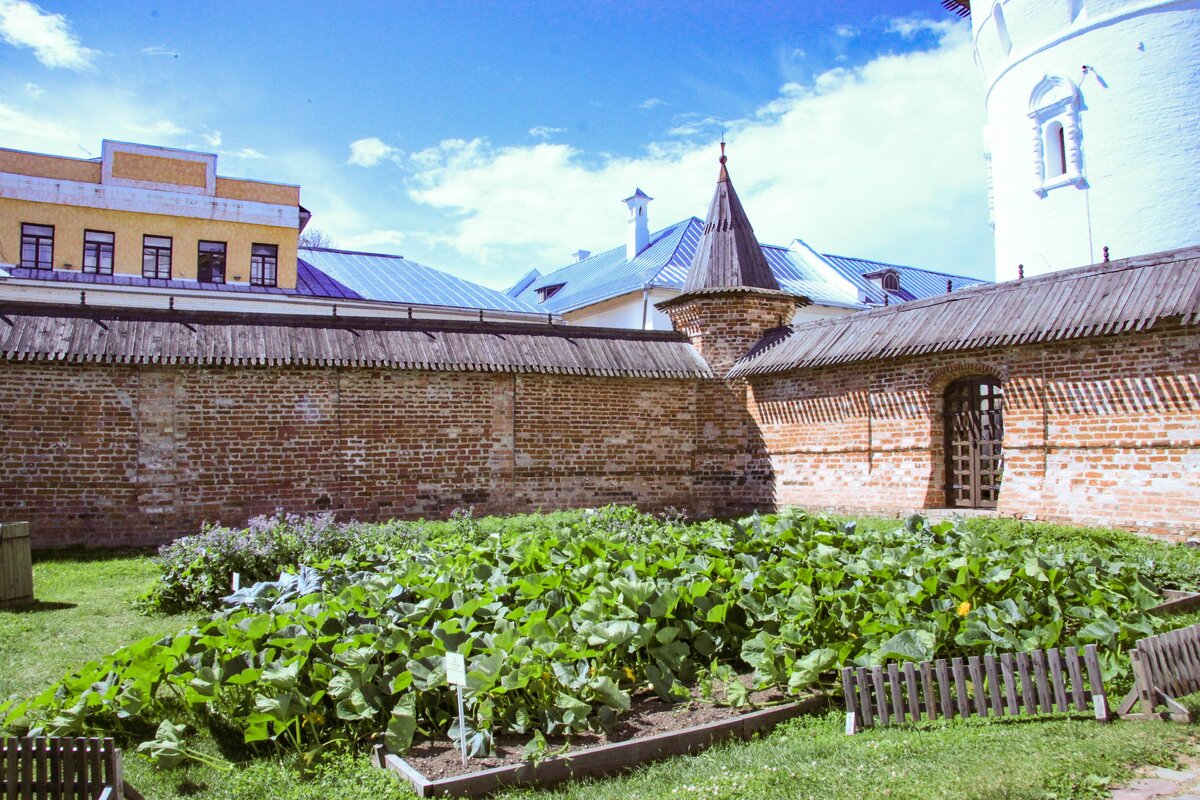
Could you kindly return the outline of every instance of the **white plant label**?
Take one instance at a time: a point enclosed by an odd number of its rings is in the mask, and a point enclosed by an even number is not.
[[[446,669],[447,681],[449,685],[460,686],[467,686],[465,659],[463,655],[456,653],[447,653],[446,658]]]
[[[853,735],[856,730],[856,716],[854,712],[851,712],[846,714],[845,729],[845,735]]]

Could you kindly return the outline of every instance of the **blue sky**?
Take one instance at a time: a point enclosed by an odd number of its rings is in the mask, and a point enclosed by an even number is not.
[[[715,175],[716,140],[726,131],[732,174],[761,240],[782,245],[801,237],[816,249],[990,277],[993,260],[982,156],[982,90],[970,55],[969,30],[935,2],[783,3],[582,2],[286,3],[64,3],[0,0],[0,146],[82,156],[97,154],[102,137],[216,151],[219,173],[300,184],[315,227],[330,233],[340,246],[395,252],[494,286],[505,286],[533,265],[544,270],[564,263],[573,249],[602,250],[624,242],[624,198],[637,185],[656,198],[650,209],[652,229],[705,211]]]

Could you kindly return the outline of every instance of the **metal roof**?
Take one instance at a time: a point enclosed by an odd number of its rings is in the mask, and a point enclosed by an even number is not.
[[[694,216],[651,234],[649,246],[630,262],[624,244],[527,281],[523,278],[513,288],[522,287],[517,297],[541,310],[561,314],[647,288],[663,287],[682,291],[705,224]],[[826,306],[861,309],[883,304],[884,291],[861,274],[894,267],[901,275],[901,292],[891,294],[891,302],[944,294],[947,279],[953,280],[954,289],[987,283],[982,280],[900,265],[819,253],[797,238],[791,247],[760,245],[781,290],[808,297],[813,303]],[[544,302],[539,302],[538,289],[560,284],[564,287]],[[861,301],[859,296],[868,298],[869,304]]]
[[[718,180],[709,207],[701,240],[683,288],[683,294],[704,290],[739,287],[758,288],[779,291],[780,286],[768,264],[728,173],[723,141]]]
[[[522,300],[538,304],[538,308],[560,314],[647,288],[659,287],[682,290],[703,231],[704,222],[693,217],[651,234],[649,246],[632,261],[627,260],[624,245],[535,278],[519,295]],[[785,291],[810,298],[813,302],[840,307],[861,308],[855,288],[826,265],[814,262],[821,258],[815,254],[809,256],[785,247],[762,245],[763,254],[781,288]],[[543,302],[538,302],[537,289],[562,284],[563,288]]]
[[[975,287],[891,307],[777,329],[767,335],[731,369],[728,377],[741,377],[867,360],[1112,334],[1147,329],[1163,318],[1181,317],[1185,324],[1200,324],[1200,246],[1057,272],[1037,277]]]
[[[300,248],[300,269],[316,270],[330,280],[324,281],[310,273],[305,282],[298,281],[297,294],[321,297],[334,297],[419,305],[426,305],[545,314],[545,310],[497,291],[399,256],[322,248]]]
[[[891,301],[907,301],[935,296],[946,292],[948,280],[952,291],[971,286],[991,283],[987,280],[937,271],[865,259],[827,254],[822,254],[829,264],[856,287],[869,304],[884,305],[884,294],[890,295]],[[884,270],[894,270],[900,279],[900,291],[886,292],[879,286],[863,276]]]
[[[632,260],[626,259],[626,249],[623,245],[601,253],[536,278],[519,294],[519,299],[545,311],[562,313],[650,287],[662,286],[679,289],[683,284],[702,231],[703,222],[693,217],[651,234],[648,246]],[[563,288],[544,302],[538,304],[537,289],[563,283]]]
[[[686,379],[713,377],[710,369],[683,334],[522,323],[491,323],[382,319],[240,314],[14,304],[0,305],[0,359],[21,362],[83,362],[228,365],[363,367],[443,371],[522,372],[624,377]]]
[[[131,286],[190,291],[196,290],[273,295],[282,295],[293,294],[291,290],[274,287],[252,286],[245,284],[213,283],[185,280],[145,278],[139,275],[116,274],[110,275],[84,273],[71,270],[49,269],[34,269],[17,266],[5,266],[2,271],[13,278],[58,283],[71,283],[122,287]]]
[[[204,283],[190,280],[145,278],[139,275],[119,274],[107,275],[87,274],[71,270],[40,270],[14,266],[0,270],[13,278],[47,282],[169,289],[184,292],[200,290],[220,292],[386,302],[416,306],[424,305],[473,310],[482,309],[544,316],[547,310],[481,285],[398,256],[323,248],[300,248],[297,266],[297,284],[295,288],[265,287],[234,283]]]

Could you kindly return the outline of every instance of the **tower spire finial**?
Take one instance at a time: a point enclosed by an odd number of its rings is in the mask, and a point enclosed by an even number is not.
[[[722,165],[726,164],[727,160],[727,156],[725,154],[725,149],[726,145],[724,133],[723,132],[720,142],[720,147],[721,153],[719,161]]]

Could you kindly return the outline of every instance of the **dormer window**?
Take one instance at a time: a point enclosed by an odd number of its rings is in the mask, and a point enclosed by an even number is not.
[[[1071,185],[1080,186],[1084,185],[1079,111],[1082,104],[1078,88],[1074,82],[1064,77],[1048,75],[1041,79],[1031,94],[1029,116],[1033,124],[1033,136],[1035,175],[1034,190],[1039,196],[1045,196],[1049,190]]]
[[[900,277],[898,272],[892,268],[887,268],[863,274],[863,277],[884,291],[891,293],[900,291]]]
[[[558,291],[562,289],[565,284],[555,284],[537,288],[538,302],[542,303],[555,295]]]

